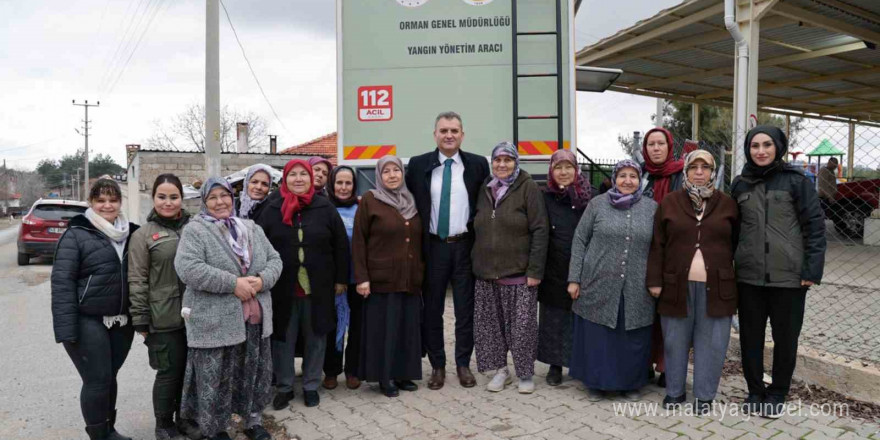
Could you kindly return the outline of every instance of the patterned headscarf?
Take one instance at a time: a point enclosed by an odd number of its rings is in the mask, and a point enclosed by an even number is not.
[[[589,201],[592,195],[587,182],[582,173],[580,168],[577,164],[576,158],[573,152],[564,149],[555,151],[551,157],[548,175],[548,184],[544,191],[560,197],[568,195],[574,208],[579,209],[585,208]],[[564,161],[568,161],[575,168],[576,172],[575,181],[567,187],[561,186],[554,180],[553,171],[557,164]]]
[[[386,166],[393,163],[397,165],[403,173],[404,167],[402,161],[397,157],[393,155],[387,155],[379,159],[376,165],[375,171],[376,177],[376,188],[371,190],[375,198],[393,207],[406,219],[410,219],[418,213],[412,193],[408,189],[405,181],[401,175],[401,185],[396,189],[391,189],[386,186],[381,178],[382,172]]]
[[[283,175],[280,187],[280,193],[283,199],[281,210],[283,223],[293,227],[293,216],[300,211],[304,207],[310,205],[314,196],[315,192],[313,181],[313,171],[309,163],[300,159],[291,159],[285,166],[283,170]],[[287,188],[287,179],[289,174],[293,168],[298,165],[306,169],[309,175],[309,188],[307,192],[301,195],[295,194]]]
[[[612,187],[607,193],[609,196],[609,201],[614,208],[621,210],[628,210],[640,200],[642,195],[641,185],[633,194],[624,194],[619,191],[616,180],[621,169],[626,168],[633,168],[637,173],[640,182],[643,171],[637,162],[629,159],[618,162],[615,166],[612,175]]]
[[[688,154],[685,159],[683,186],[687,192],[697,215],[701,215],[705,207],[705,200],[709,199],[714,193],[715,189],[716,169],[715,160],[711,153],[705,150],[699,149]],[[705,185],[697,186],[691,183],[688,179],[687,175],[688,169],[695,160],[701,160],[713,168],[709,178]]]
[[[250,179],[258,172],[263,172],[268,175],[270,188],[272,184],[272,169],[270,166],[263,164],[255,164],[250,167],[245,177],[242,189],[242,193],[239,198],[240,200],[240,205],[238,213],[238,218],[247,219],[252,209],[263,202],[268,198],[268,195],[261,200],[255,200],[251,198],[248,192],[248,187]]]
[[[518,150],[511,142],[503,141],[495,146],[492,151],[491,161],[500,156],[507,156],[512,158],[515,163],[515,167],[513,171],[507,178],[501,179],[494,175],[494,170],[492,173],[492,178],[488,185],[494,197],[496,206],[506,193],[511,185],[515,182],[520,173]]]
[[[207,199],[211,191],[219,186],[230,194],[230,203],[233,192],[232,187],[226,179],[222,177],[210,177],[201,188],[200,192],[202,204],[200,213],[200,217],[220,227],[224,234],[227,241],[234,253],[239,258],[243,273],[246,273],[251,261],[247,229],[241,219],[236,217],[233,209],[229,217],[221,219],[212,216],[209,212],[207,206]]]
[[[234,208],[227,219],[218,219],[210,215],[207,210],[206,201],[211,190],[219,186],[223,188],[229,193],[231,203],[232,188],[228,181],[221,177],[210,177],[201,188],[202,210],[200,216],[218,226],[224,233],[227,242],[238,259],[242,275],[246,275],[252,261],[251,251],[247,229],[243,221],[235,216]],[[255,297],[242,302],[243,319],[252,324],[259,324],[262,320],[262,313],[260,304]]]
[[[520,173],[519,155],[517,147],[513,145],[513,143],[507,141],[503,141],[496,145],[492,151],[491,158],[493,161],[496,157],[503,156],[507,156],[512,158],[515,162],[515,169],[506,179],[499,179],[493,174],[493,178],[489,185],[491,185],[499,183],[508,186],[514,182]]]

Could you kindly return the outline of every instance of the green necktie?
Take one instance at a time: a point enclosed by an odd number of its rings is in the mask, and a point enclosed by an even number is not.
[[[449,158],[444,161],[443,179],[442,183],[440,203],[438,218],[437,233],[441,239],[446,239],[449,235],[449,222],[450,212],[451,190],[451,168],[454,160]]]

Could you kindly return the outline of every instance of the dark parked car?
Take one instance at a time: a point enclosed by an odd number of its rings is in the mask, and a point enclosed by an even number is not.
[[[85,202],[55,199],[41,199],[36,201],[28,212],[22,219],[18,240],[18,265],[26,265],[30,263],[30,258],[43,255],[54,255],[57,242],[68,226],[70,219],[77,215],[85,212],[89,206]]]
[[[880,179],[873,179],[869,180],[860,180],[837,184],[837,192],[834,204],[829,207],[826,216],[833,221],[838,232],[852,239],[862,238],[864,231],[864,219],[869,217],[872,211],[878,208],[878,198],[880,198]]]

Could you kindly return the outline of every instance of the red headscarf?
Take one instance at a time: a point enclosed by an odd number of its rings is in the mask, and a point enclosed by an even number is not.
[[[642,154],[645,161],[645,172],[650,175],[653,181],[653,197],[656,202],[661,202],[666,195],[670,192],[670,176],[682,172],[684,166],[684,162],[680,160],[674,160],[673,155],[673,138],[671,132],[664,128],[660,127],[655,127],[647,132],[644,137],[642,149]],[[655,132],[659,132],[663,133],[666,139],[668,152],[667,157],[664,163],[660,165],[654,164],[650,159],[647,152],[647,142],[650,135]]]
[[[280,193],[284,200],[282,204],[281,210],[284,223],[293,227],[293,216],[303,208],[311,203],[315,192],[313,181],[313,171],[309,163],[300,159],[291,159],[285,166],[283,170],[283,176],[280,187]],[[298,165],[301,166],[307,170],[309,174],[309,189],[306,193],[301,195],[295,194],[288,189],[287,180],[289,174],[293,167]]]

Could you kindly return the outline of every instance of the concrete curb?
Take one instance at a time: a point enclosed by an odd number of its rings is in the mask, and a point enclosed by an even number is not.
[[[809,384],[814,384],[842,394],[854,399],[874,403],[880,402],[880,369],[871,365],[866,366],[860,361],[846,361],[839,359],[832,355],[801,346],[798,350],[798,358],[794,376]],[[741,359],[740,340],[738,334],[732,332],[728,353],[729,358]],[[768,341],[765,345],[764,358],[765,372],[771,371],[774,344]]]

